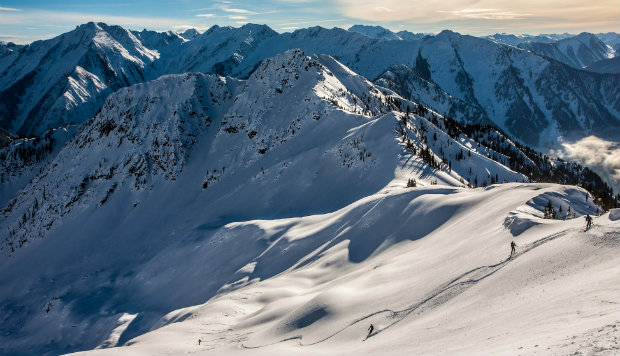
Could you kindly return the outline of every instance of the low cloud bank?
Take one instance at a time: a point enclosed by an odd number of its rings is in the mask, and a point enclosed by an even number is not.
[[[575,142],[561,142],[562,149],[552,150],[549,154],[568,160],[576,161],[590,168],[598,174],[614,189],[614,193],[620,192],[620,142],[608,141],[594,136],[590,136]]]

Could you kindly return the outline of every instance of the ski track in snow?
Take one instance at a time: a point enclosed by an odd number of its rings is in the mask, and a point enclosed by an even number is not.
[[[482,266],[472,269],[466,272],[429,293],[428,297],[401,310],[396,310],[386,309],[374,312],[352,322],[343,328],[320,340],[308,343],[299,343],[299,346],[311,346],[321,343],[330,339],[351,327],[374,316],[388,313],[387,319],[397,319],[381,329],[376,329],[369,335],[364,340],[377,335],[395,325],[413,313],[419,310],[418,314],[422,314],[425,310],[435,308],[447,302],[475,285],[482,280],[492,275],[520,256],[539,246],[566,235],[570,229],[566,229],[531,243],[523,246],[520,251],[500,262],[494,265]],[[294,340],[302,340],[301,336],[287,338],[270,344],[254,346],[250,346],[242,344],[242,347],[248,349],[256,349]]]

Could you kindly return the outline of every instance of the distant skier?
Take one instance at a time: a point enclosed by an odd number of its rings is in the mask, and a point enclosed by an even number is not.
[[[200,339],[198,339],[198,345],[200,345],[202,340]]]
[[[588,213],[588,216],[587,214],[585,218],[586,220],[586,229],[587,229],[591,228],[592,224],[592,218]]]
[[[516,253],[516,246],[517,246],[515,242],[513,241],[511,241],[511,254],[510,254],[511,256]]]
[[[369,337],[371,335],[374,329],[374,326],[371,324],[368,329],[369,333],[368,334]]]

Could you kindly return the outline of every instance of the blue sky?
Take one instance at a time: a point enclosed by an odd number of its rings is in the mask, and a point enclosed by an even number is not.
[[[450,29],[462,33],[480,35],[502,32],[517,33],[569,33],[618,31],[620,27],[620,2],[616,0],[598,0],[589,4],[581,0],[387,0],[380,1],[360,0],[264,0],[260,1],[238,0],[135,0],[131,1],[107,0],[0,0],[0,41],[22,43],[27,43],[37,39],[46,39],[71,30],[80,24],[90,21],[100,21],[133,29],[174,30],[181,31],[191,27],[203,30],[215,24],[237,26],[249,22],[268,25],[280,33],[317,25],[329,28],[334,27],[347,28],[354,24],[380,25],[396,31],[405,29],[414,32],[438,32],[444,29]]]

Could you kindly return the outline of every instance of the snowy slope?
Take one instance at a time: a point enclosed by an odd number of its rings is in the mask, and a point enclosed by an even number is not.
[[[473,105],[466,101],[452,96],[443,90],[436,84],[423,78],[416,70],[404,65],[395,65],[388,68],[375,82],[377,84],[387,88],[394,90],[404,97],[408,98],[427,107],[431,107],[438,112],[451,117],[460,122],[468,123],[493,124],[484,110],[477,106]]]
[[[191,267],[199,265],[201,270],[221,271],[224,264],[231,267],[228,282],[221,285],[216,295],[202,303],[169,312],[150,332],[128,341],[124,336],[141,314],[136,310],[117,314],[117,326],[101,349],[79,354],[94,355],[139,354],[159,355],[172,354],[350,354],[522,355],[561,355],[581,352],[596,355],[617,353],[617,328],[620,324],[618,288],[615,282],[620,266],[617,254],[620,234],[608,215],[595,219],[595,228],[583,232],[583,218],[556,221],[542,219],[543,204],[549,200],[580,215],[591,211],[581,190],[563,186],[509,184],[474,190],[445,187],[409,188],[391,187],[329,214],[277,220],[255,220],[231,223],[189,243],[177,243],[152,260],[138,277],[150,281],[155,294],[156,285],[168,285],[169,294],[182,294],[183,283],[170,283],[180,278],[196,287],[206,281]],[[510,240],[517,242],[517,255],[509,259]],[[376,329],[366,337],[371,322]],[[121,343],[124,347],[106,348]]]
[[[606,33],[599,33],[595,35],[602,41],[602,42],[615,48],[617,46],[620,44],[620,34],[613,32],[610,32]]]
[[[615,58],[604,59],[593,63],[583,68],[586,69],[584,70],[605,74],[620,74],[620,57],[613,57]]]
[[[156,63],[151,71],[150,78],[155,78],[162,74],[167,73],[199,72],[226,75],[233,74],[234,70],[256,46],[267,39],[278,34],[266,25],[247,24],[239,28],[213,26],[202,34],[196,35],[192,40],[182,44],[181,46],[175,45]]]
[[[0,59],[0,124],[10,132],[18,132],[26,135],[41,134],[49,129],[58,127],[71,123],[79,123],[91,117],[100,107],[106,96],[119,88],[144,80],[143,73],[145,67],[159,56],[158,52],[147,48],[130,32],[120,27],[91,23],[79,26],[74,30],[50,40],[38,41],[23,47]]]
[[[18,138],[10,135],[10,140],[5,147],[0,148],[0,206],[4,207],[15,195],[31,182],[34,177],[41,172],[50,161],[59,153],[61,149],[73,136],[77,130],[75,126],[67,126],[60,128],[50,130],[43,135],[30,138]]]
[[[612,46],[605,44],[594,34],[584,32],[576,36],[549,43],[530,42],[519,44],[520,48],[527,49],[533,52],[559,61],[575,68],[583,68],[600,60],[612,58],[615,52]]]
[[[307,56],[297,49],[264,61],[246,81],[203,74],[168,75],[147,83],[124,88],[110,96],[99,114],[84,124],[79,131],[4,208],[0,216],[0,231],[4,231],[0,267],[0,297],[2,308],[1,353],[60,353],[122,343],[160,325],[160,319],[173,310],[202,303],[214,296],[223,285],[237,281],[235,273],[267,248],[263,239],[244,247],[246,240],[226,239],[227,224],[257,219],[285,219],[333,212],[388,187],[403,188],[414,178],[418,187],[465,186],[468,181],[524,181],[528,178],[489,158],[498,155],[462,136],[455,140],[424,117],[397,111],[398,105],[415,105],[379,89],[329,56]],[[434,169],[419,155],[422,150],[431,152]],[[228,240],[237,248],[210,249]],[[466,159],[455,161],[457,153],[471,151]],[[183,254],[187,248],[198,253],[191,256]],[[205,250],[193,248],[202,240]],[[117,329],[121,319],[127,330]],[[187,263],[179,264],[174,256],[182,258]]]

